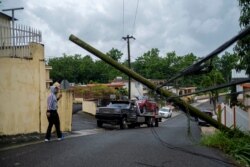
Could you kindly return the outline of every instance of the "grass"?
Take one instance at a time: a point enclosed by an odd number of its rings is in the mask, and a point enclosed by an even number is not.
[[[216,131],[214,134],[210,135],[206,135],[202,137],[201,142],[204,145],[211,147],[219,148],[221,150],[235,159],[239,164],[243,166],[250,167],[250,133],[246,134],[241,133],[238,129],[237,129],[230,132],[226,132]]]

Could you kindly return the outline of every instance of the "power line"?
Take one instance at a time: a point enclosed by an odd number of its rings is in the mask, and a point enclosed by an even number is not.
[[[124,4],[124,0],[123,1],[123,37],[124,35],[124,11],[125,5]]]
[[[168,98],[178,98],[186,96],[190,96],[190,95],[202,93],[206,92],[220,89],[228,87],[235,85],[237,85],[245,83],[250,82],[250,78],[246,78],[248,79],[243,79],[241,80],[228,83],[219,85],[212,87],[210,87],[206,89],[199,91],[195,91],[197,92],[190,93],[183,95],[176,96],[170,97]]]
[[[202,67],[202,64],[210,59],[214,58],[217,55],[233,44],[235,42],[240,39],[241,39],[249,34],[250,34],[250,27],[248,27],[243,30],[235,36],[229,40],[224,43],[216,49],[210,53],[202,59],[199,61],[190,66],[183,70],[173,77],[163,84],[156,89],[158,89],[166,85],[174,80],[175,80],[181,77],[195,72],[198,72],[194,70],[198,69],[196,68]]]
[[[212,156],[200,153],[188,150],[187,149],[172,145],[169,143],[168,143],[162,139],[154,128],[151,128],[152,135],[154,136],[156,140],[157,140],[164,146],[169,149],[171,149],[177,151],[186,153],[192,155],[199,157],[205,158],[208,159],[219,162],[220,163],[232,165],[236,165],[234,163],[219,159],[220,158],[212,157]]]
[[[135,26],[137,15],[139,3],[139,0],[137,0],[137,4],[135,14],[134,20],[133,24],[132,35],[134,35]]]

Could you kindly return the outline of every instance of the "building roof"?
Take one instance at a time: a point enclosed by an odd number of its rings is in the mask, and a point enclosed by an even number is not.
[[[9,20],[12,20],[12,16],[10,16],[2,12],[0,12],[0,16],[3,17],[4,17]],[[15,21],[18,19],[14,18]]]
[[[250,83],[244,83],[246,84],[242,84],[243,89],[244,88],[248,88],[246,89],[250,88]]]

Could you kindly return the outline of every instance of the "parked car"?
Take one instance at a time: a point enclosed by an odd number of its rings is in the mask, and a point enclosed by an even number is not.
[[[168,118],[172,117],[172,109],[169,107],[162,107],[161,109],[160,107],[159,114],[162,118]]]
[[[212,118],[213,116],[213,112],[211,110],[203,109],[200,111],[206,114],[210,117]],[[209,125],[210,124],[205,121],[199,118],[198,119],[198,125],[209,126]]]

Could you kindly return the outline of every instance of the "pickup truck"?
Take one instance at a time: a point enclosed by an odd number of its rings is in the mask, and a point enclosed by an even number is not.
[[[157,111],[153,112],[149,112],[145,111],[144,113],[141,113],[140,107],[138,102],[136,101],[132,101],[128,100],[130,101],[111,101],[109,105],[105,107],[100,107],[97,109],[95,117],[97,121],[97,125],[98,127],[102,127],[103,123],[114,125],[119,125],[120,129],[131,128],[145,124],[149,127],[154,127],[152,126],[158,127],[159,118],[158,113]]]
[[[148,112],[157,112],[159,109],[157,103],[153,101],[147,100],[149,99],[140,99],[142,100],[137,100],[137,104],[138,104],[140,110],[139,110],[141,114],[144,114]]]

